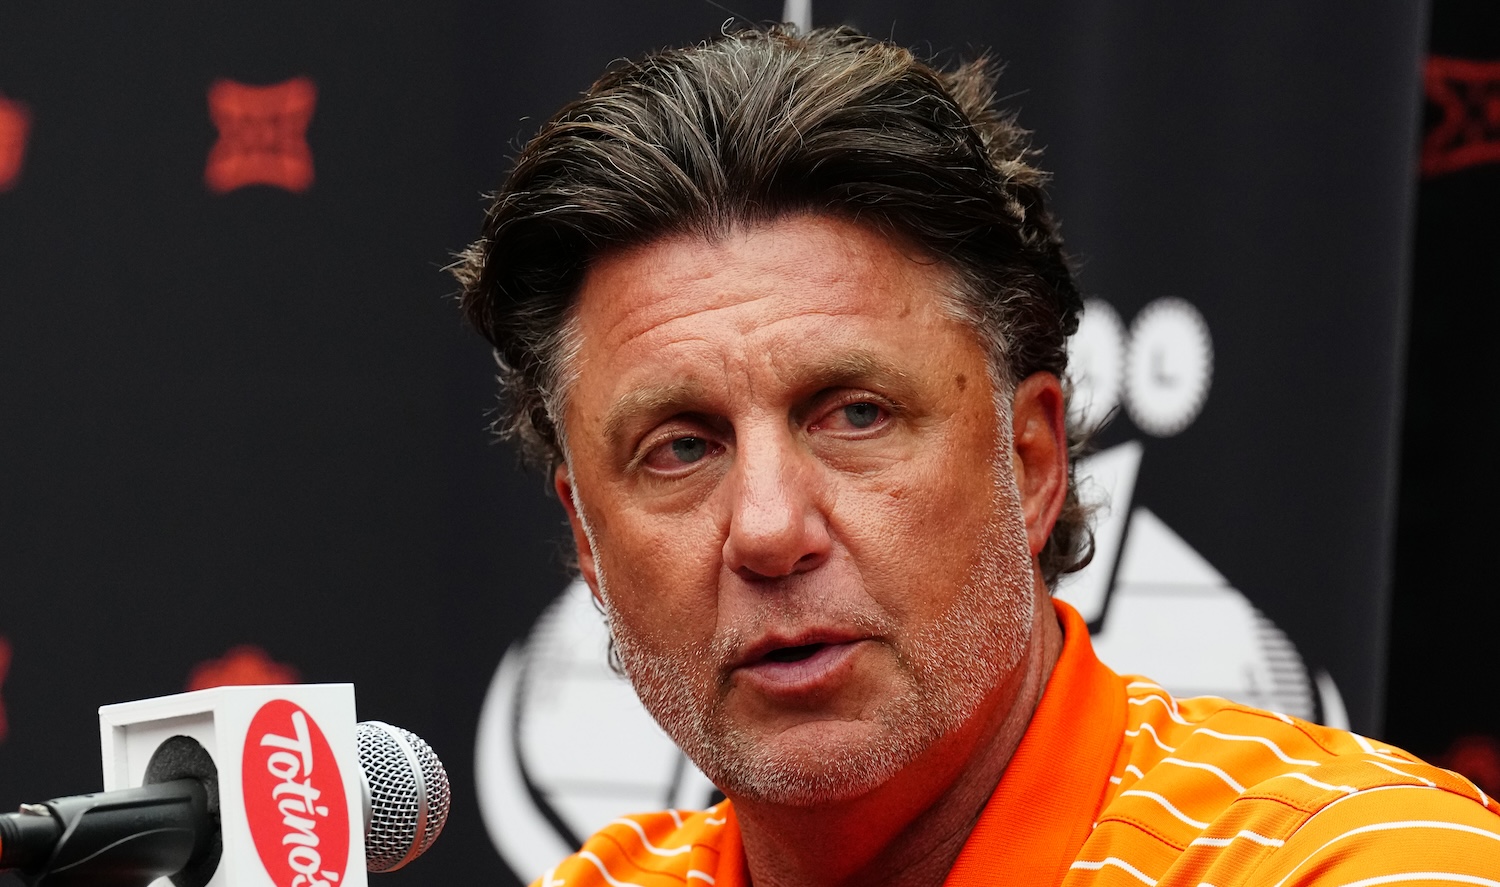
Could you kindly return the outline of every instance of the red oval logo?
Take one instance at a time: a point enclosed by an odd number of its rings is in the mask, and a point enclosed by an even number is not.
[[[319,726],[302,708],[289,700],[272,700],[261,707],[251,721],[244,745],[242,783],[248,825],[263,865],[277,887],[337,887],[343,878],[349,857],[350,827],[346,795],[337,761]]]

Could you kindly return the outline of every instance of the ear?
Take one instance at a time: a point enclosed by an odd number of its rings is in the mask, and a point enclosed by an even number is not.
[[[596,600],[601,600],[595,557],[574,496],[571,474],[566,464],[559,464],[554,472],[554,488],[566,512],[573,537],[580,573]]]
[[[1067,495],[1069,459],[1063,394],[1059,379],[1051,373],[1037,372],[1019,383],[1016,388],[1012,407],[1014,476],[1021,498],[1031,554],[1038,556],[1044,548]]]

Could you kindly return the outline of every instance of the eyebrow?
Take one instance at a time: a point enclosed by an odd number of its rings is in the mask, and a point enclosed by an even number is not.
[[[693,379],[634,389],[622,395],[608,411],[603,428],[605,440],[612,446],[619,446],[630,426],[639,416],[678,411],[691,406],[704,403],[711,398],[705,386]],[[797,370],[801,378],[796,387],[814,390],[853,384],[868,380],[882,380],[905,389],[910,385],[910,375],[888,361],[867,352],[851,352]]]
[[[696,382],[685,381],[635,389],[624,394],[609,410],[604,425],[604,438],[612,446],[618,445],[626,433],[628,425],[638,416],[656,414],[668,409],[694,403],[701,403],[706,397],[706,390]]]
[[[910,375],[888,361],[867,352],[854,352],[841,355],[813,368],[808,377],[810,382],[819,387],[826,387],[869,379],[884,379],[904,383],[910,383]]]

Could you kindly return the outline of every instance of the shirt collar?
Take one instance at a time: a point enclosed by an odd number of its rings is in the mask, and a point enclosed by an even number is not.
[[[1026,732],[945,883],[945,887],[989,887],[999,875],[1007,883],[1039,885],[1060,884],[1093,827],[1123,738],[1126,718],[1125,681],[1100,662],[1093,652],[1086,624],[1072,607],[1053,599],[1064,633],[1064,646]]]

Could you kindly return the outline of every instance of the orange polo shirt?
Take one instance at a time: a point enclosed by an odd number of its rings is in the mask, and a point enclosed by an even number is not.
[[[1069,606],[1055,602],[1065,633],[1064,649],[1022,741],[946,880],[946,887],[1005,885],[1087,887],[1260,887],[1373,887],[1377,885],[1458,884],[1500,887],[1500,806],[1467,780],[1364,737],[1211,697],[1178,700],[1148,680],[1117,676],[1095,658],[1083,620]],[[589,839],[581,850],[535,882],[542,887],[748,887],[749,879],[732,804],[727,801],[707,811],[654,813],[618,819]]]

